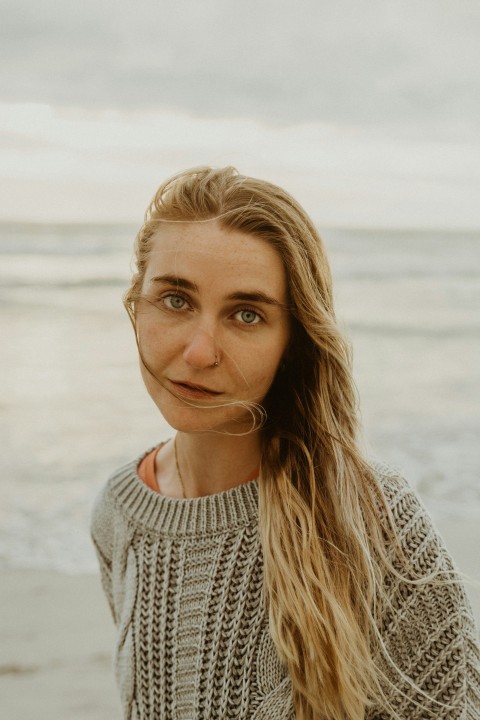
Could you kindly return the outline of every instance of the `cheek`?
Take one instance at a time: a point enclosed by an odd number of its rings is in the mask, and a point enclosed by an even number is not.
[[[266,343],[255,348],[243,354],[241,359],[238,357],[238,366],[250,387],[255,387],[257,391],[266,393],[272,384],[283,360],[288,343],[289,336],[286,332],[280,337],[276,337],[274,342]]]
[[[140,321],[137,328],[139,351],[144,358],[148,358],[152,362],[157,362],[175,352],[176,348],[180,346],[179,333],[171,328],[162,328],[160,331],[157,323],[150,321],[147,316]]]
[[[267,393],[274,380],[277,373],[280,362],[280,359],[271,362],[268,365],[259,358],[256,364],[255,383],[256,387],[265,394]]]

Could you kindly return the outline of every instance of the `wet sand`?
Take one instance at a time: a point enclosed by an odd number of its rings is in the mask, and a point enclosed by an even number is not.
[[[0,598],[0,690],[2,717],[19,720],[122,720],[112,669],[111,657],[115,633],[113,622],[101,589],[99,577],[94,575],[73,576],[47,571],[3,567],[1,571]],[[437,523],[448,547],[460,569],[478,582],[480,578],[480,522],[470,519],[444,520]],[[480,588],[467,586],[478,624],[480,620]]]
[[[98,576],[71,576],[55,572],[4,568],[1,572],[0,601],[0,678],[1,716],[13,720],[113,720],[121,717],[111,665],[111,651],[114,639],[114,625],[101,591]]]

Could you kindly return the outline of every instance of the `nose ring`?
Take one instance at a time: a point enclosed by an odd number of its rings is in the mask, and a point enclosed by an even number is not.
[[[219,365],[219,361],[216,355],[215,356],[215,360],[213,364],[214,367],[218,367]]]

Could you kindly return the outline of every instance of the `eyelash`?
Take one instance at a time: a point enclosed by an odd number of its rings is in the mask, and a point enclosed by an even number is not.
[[[171,292],[164,295],[160,298],[167,310],[174,312],[181,312],[185,310],[184,306],[180,308],[175,308],[167,305],[166,301],[171,298],[179,298],[185,302],[185,303],[189,304],[188,298],[177,292],[173,293]],[[256,315],[258,319],[256,322],[249,323],[238,321],[240,325],[245,326],[243,327],[255,326],[259,324],[264,321],[264,318],[257,310],[247,306],[245,306],[237,310],[233,315],[237,315],[243,312],[248,312],[252,313]]]
[[[188,303],[188,299],[182,296],[181,294],[177,293],[169,293],[162,296],[161,299],[162,302],[168,310],[171,310],[175,312],[180,312],[185,308],[176,308],[168,306],[165,301],[171,298],[179,298],[185,302],[186,303]]]

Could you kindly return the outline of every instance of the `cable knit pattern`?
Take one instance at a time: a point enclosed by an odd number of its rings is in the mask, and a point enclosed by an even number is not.
[[[92,535],[100,563],[102,582],[118,631],[114,665],[126,720],[294,720],[290,681],[269,634],[262,593],[263,568],[258,529],[258,487],[255,481],[212,496],[186,500],[164,497],[150,490],[136,474],[139,458],[114,474],[98,496],[93,512]],[[407,679],[401,681],[379,654],[378,664],[394,684],[386,689],[389,702],[404,720],[425,720],[429,717],[446,720],[480,720],[480,665],[477,638],[469,606],[462,587],[457,582],[432,586],[416,586],[386,577],[390,602],[383,615],[380,629],[385,647],[394,663],[432,698],[428,700],[410,687]],[[393,513],[405,553],[413,562],[415,571],[424,574],[435,568],[450,570],[451,562],[418,499],[404,481],[380,466],[377,473]],[[369,720],[386,720],[392,716],[386,710],[372,709]]]

